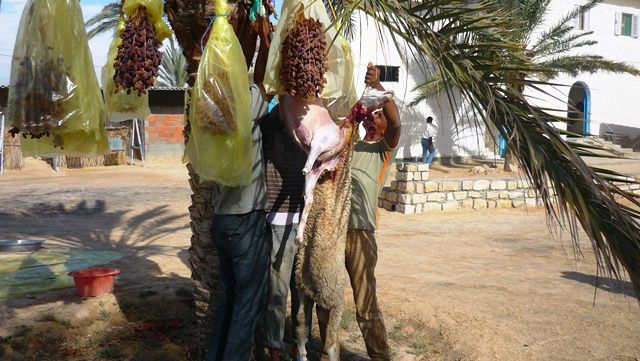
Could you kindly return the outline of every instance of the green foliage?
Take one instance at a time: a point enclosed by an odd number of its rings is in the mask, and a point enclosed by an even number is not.
[[[103,33],[113,33],[117,27],[120,16],[120,2],[114,2],[108,4],[97,14],[88,20],[85,24],[88,31],[87,34],[88,38],[91,39],[96,36]]]
[[[159,71],[157,84],[161,86],[172,87],[184,87],[186,84],[188,79],[186,58],[184,56],[180,47],[176,45],[173,38],[169,38],[169,46],[166,46],[163,52],[162,62]]]

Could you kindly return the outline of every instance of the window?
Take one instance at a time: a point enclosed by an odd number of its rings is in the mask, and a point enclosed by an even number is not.
[[[575,22],[574,27],[575,30],[585,31],[589,31],[590,29],[590,12],[588,9],[578,13],[574,21]]]
[[[380,81],[383,82],[399,82],[399,67],[397,66],[377,65],[377,66],[380,70]]]
[[[631,36],[632,30],[632,28],[633,16],[629,14],[622,14],[621,29],[621,35],[626,36]]]
[[[638,16],[636,15],[625,13],[616,13],[615,30],[615,35],[629,36],[636,38],[638,37]]]

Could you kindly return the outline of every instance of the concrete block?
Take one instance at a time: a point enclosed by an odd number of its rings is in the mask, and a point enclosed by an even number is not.
[[[640,194],[640,189],[636,190],[634,190],[635,195],[636,194]]]
[[[518,188],[518,182],[516,181],[508,181],[507,184],[507,189],[510,190],[514,190]]]
[[[496,208],[497,206],[497,201],[495,200],[488,200],[487,203],[487,208]]]
[[[484,190],[488,190],[490,187],[490,181],[488,180],[479,180],[475,181],[473,186],[473,190],[478,191]]]
[[[437,202],[428,202],[423,205],[423,210],[424,212],[435,211],[442,211],[442,204]]]
[[[471,191],[469,191],[468,194],[469,197],[474,198],[484,198],[484,196],[485,192]]]
[[[466,199],[461,202],[461,208],[464,209],[473,209],[474,200],[472,199]]]
[[[398,203],[405,204],[412,204],[412,195],[404,193],[400,193],[399,195],[398,193],[398,200],[397,198]]]
[[[487,194],[486,197],[488,199],[498,199],[499,197],[499,192],[495,191],[487,191],[486,194]]]
[[[422,176],[421,172],[413,172],[413,180],[416,181],[422,181]]]
[[[460,181],[442,181],[440,184],[440,190],[443,191],[457,191],[461,189],[461,185]]]
[[[396,180],[392,180],[390,186],[391,190],[397,191],[398,189],[398,181]]]
[[[443,204],[442,203],[442,207],[443,211],[453,211],[457,210],[461,208],[461,202],[455,201],[449,201]]]
[[[640,184],[631,184],[630,186],[630,190],[639,190],[640,188]]]
[[[421,172],[429,172],[429,164],[421,163],[420,162],[417,166],[418,169],[417,170]]]
[[[406,172],[414,172],[418,171],[418,167],[417,164],[407,164],[406,167]]]
[[[455,201],[456,200],[463,200],[467,199],[468,193],[465,191],[458,191],[453,193]]]
[[[411,194],[415,193],[415,183],[413,182],[399,181],[398,184],[398,192]]]
[[[512,208],[513,204],[511,200],[510,200],[501,199],[497,201],[497,208],[506,209]]]
[[[415,212],[416,207],[413,205],[398,204],[396,208],[398,212],[399,212],[403,214],[414,214]]]
[[[424,183],[424,188],[425,192],[433,192],[438,191],[439,185],[438,187],[438,183],[431,181]]]
[[[427,198],[427,194],[414,194],[412,197],[412,204],[419,204],[426,203],[428,199]]]
[[[506,181],[502,180],[493,180],[495,181],[491,182],[491,186],[490,186],[492,190],[503,190],[507,189],[507,185]]]
[[[537,199],[535,198],[527,198],[526,197],[525,202],[528,207],[537,207]]]
[[[388,211],[390,212],[395,211],[395,205],[393,202],[386,200],[383,203],[383,208]]]
[[[397,202],[398,200],[398,192],[393,191],[386,193],[386,200],[392,202]]]
[[[415,193],[420,194],[424,193],[425,189],[424,188],[424,183],[422,182],[415,182]]]
[[[455,200],[455,196],[454,196],[453,192],[448,192],[446,193],[447,197],[447,201],[453,201]]]
[[[482,199],[474,199],[473,204],[473,209],[483,209],[487,208],[487,201]]]
[[[386,196],[387,194],[390,190],[389,191],[385,189],[383,189],[380,193],[378,197],[380,199],[384,199],[382,200],[386,199]]]
[[[410,172],[400,171],[396,173],[396,178],[397,180],[406,181],[412,181],[413,179],[413,172]]]
[[[474,181],[463,181],[462,184],[462,189],[465,190],[471,190],[473,189]]]
[[[509,192],[505,190],[506,191],[501,191],[499,194],[499,198],[502,199],[508,199],[509,197]]]
[[[524,206],[525,205],[525,201],[522,199],[514,199],[512,202],[514,208],[520,208]]]
[[[378,208],[384,208],[384,199],[379,198],[378,201]]]
[[[400,172],[402,172],[406,171],[406,163],[402,162],[397,162],[396,165],[396,170]]]
[[[515,199],[524,198],[525,196],[525,192],[523,191],[510,191],[509,194],[509,199]]]
[[[428,193],[427,196],[427,200],[429,201],[442,202],[446,200],[446,194],[441,192],[434,192],[432,193]]]
[[[422,174],[422,180],[425,181],[429,180],[429,172],[427,171],[425,172],[421,172]]]
[[[536,196],[536,192],[533,190],[529,190],[527,193],[527,197],[531,198],[535,198]]]
[[[423,204],[416,204],[415,207],[415,213],[422,213],[423,211]]]

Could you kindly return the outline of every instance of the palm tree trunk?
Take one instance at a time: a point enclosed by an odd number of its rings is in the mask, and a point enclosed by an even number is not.
[[[212,326],[212,318],[215,307],[215,292],[218,282],[218,269],[219,261],[210,230],[213,217],[212,200],[212,194],[213,184],[209,182],[202,182],[191,165],[187,164],[189,175],[189,181],[192,192],[192,203],[189,209],[192,233],[189,259],[194,285],[195,315],[196,315],[195,336],[190,353],[190,359],[196,361],[204,359]],[[208,24],[206,17],[210,13],[206,9],[206,0],[166,0],[165,5],[165,11],[187,61],[187,70],[189,75],[185,116],[185,127],[184,132],[185,142],[189,139],[190,129],[189,108],[191,88],[194,84],[202,51],[200,45],[207,39],[203,40]]]

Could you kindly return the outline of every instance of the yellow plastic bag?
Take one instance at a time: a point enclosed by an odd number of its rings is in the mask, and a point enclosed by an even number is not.
[[[31,156],[61,154],[77,156],[95,156],[108,152],[109,148],[104,125],[102,97],[93,66],[81,10],[78,0],[30,0],[26,3],[20,24],[13,56],[8,107],[8,117],[14,126],[24,132],[31,128],[33,134],[44,129],[40,134],[47,134],[38,139],[24,139],[22,143],[23,155]]]
[[[265,89],[268,94],[277,95],[285,94],[279,78],[281,62],[281,45],[295,23],[297,17],[301,12],[305,18],[313,18],[319,20],[325,28],[326,43],[330,45],[328,56],[327,71],[324,76],[327,82],[320,96],[324,101],[334,118],[346,116],[357,100],[353,77],[354,64],[350,46],[344,37],[338,35],[326,11],[323,1],[317,0],[285,0],[282,7],[279,22],[271,44],[264,82]]]
[[[215,0],[214,5],[215,13],[220,15],[214,20],[209,39],[204,50],[190,104],[190,115],[192,131],[185,151],[189,161],[203,180],[213,181],[224,186],[238,186],[250,184],[252,169],[252,144],[250,98],[248,72],[241,46],[226,17],[229,10],[226,0]]]
[[[148,92],[140,95],[136,92],[132,92],[128,95],[126,89],[115,90],[117,89],[114,79],[115,70],[114,65],[115,60],[121,40],[119,33],[124,27],[124,19],[120,19],[119,25],[110,45],[107,57],[107,62],[103,67],[101,72],[103,89],[105,102],[105,111],[107,120],[114,122],[120,122],[132,119],[145,119],[150,113],[148,97]]]
[[[126,0],[122,9],[126,16],[129,17],[133,15],[137,8],[141,6],[145,7],[149,16],[151,23],[153,23],[158,41],[161,42],[171,36],[172,32],[170,28],[166,24],[162,18],[163,12],[163,0]]]

